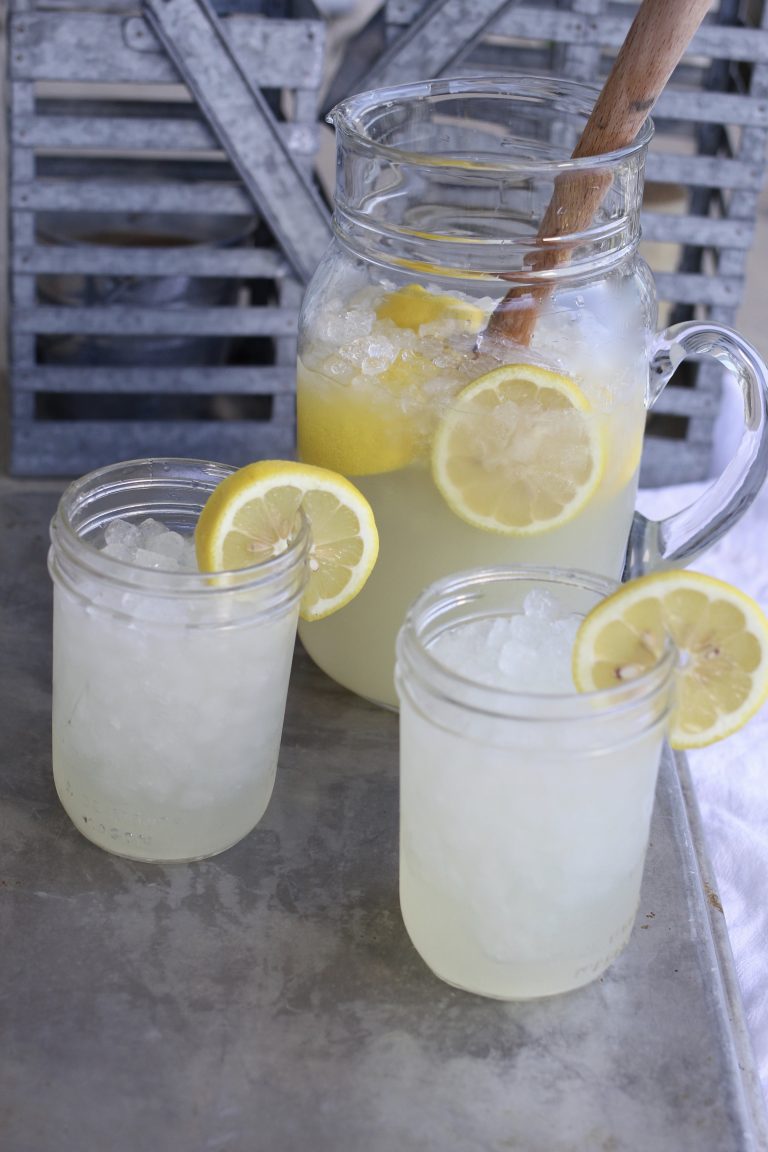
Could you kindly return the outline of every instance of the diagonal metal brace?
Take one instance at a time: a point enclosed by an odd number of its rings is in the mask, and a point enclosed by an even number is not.
[[[366,77],[365,88],[384,87],[402,82],[439,77],[448,73],[469,51],[513,0],[431,0],[412,23],[392,43]]]
[[[207,0],[143,0],[143,13],[195,99],[299,279],[307,284],[331,239],[330,214],[312,184],[293,157],[282,138],[273,115],[260,91],[252,84],[220,22]]]

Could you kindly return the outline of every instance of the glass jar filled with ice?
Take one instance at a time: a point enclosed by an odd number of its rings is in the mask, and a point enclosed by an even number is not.
[[[522,999],[568,991],[597,978],[627,945],[637,910],[660,758],[671,706],[675,654],[669,647],[655,667],[636,679],[596,692],[577,694],[570,672],[574,641],[581,618],[616,587],[610,580],[577,571],[499,568],[464,572],[436,583],[415,602],[398,637],[396,680],[400,703],[400,896],[403,918],[413,944],[436,975],[454,986],[500,999]]]
[[[625,565],[633,576],[664,561],[685,564],[747,507],[768,469],[768,454],[758,448],[765,434],[766,376],[759,357],[743,340],[714,323],[686,324],[658,334],[654,279],[638,252],[645,152],[653,130],[647,123],[631,146],[603,156],[570,157],[598,93],[586,85],[534,77],[485,77],[436,80],[353,95],[331,112],[337,138],[336,236],[305,295],[300,322],[297,386],[298,446],[300,459],[350,476],[372,505],[382,540],[377,568],[361,596],[331,618],[299,626],[305,648],[320,667],[353,691],[384,704],[396,705],[393,677],[395,638],[409,604],[426,585],[467,565],[528,564],[580,567],[619,580]],[[745,392],[750,428],[736,462],[698,505],[659,527],[633,517],[647,411],[679,363],[690,355],[715,357],[734,371]],[[550,210],[555,197],[588,200],[589,214]]]
[[[204,858],[230,847],[253,829],[265,811],[273,790],[300,599],[305,585],[308,533],[302,521],[281,555],[240,570],[211,576],[197,571],[193,531],[209,494],[234,469],[202,461],[156,458],[108,466],[71,484],[64,494],[52,523],[49,565],[54,587],[53,697],[53,770],[58,796],[77,828],[90,840],[111,852],[141,860],[166,861]]]

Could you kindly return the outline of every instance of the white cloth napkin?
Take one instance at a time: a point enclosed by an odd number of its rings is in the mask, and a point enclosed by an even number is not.
[[[768,1099],[768,705],[739,732],[716,745],[687,754],[704,826],[705,839],[725,916],[760,1081]],[[738,524],[720,541],[690,566],[735,585],[753,597],[768,612],[768,484]],[[647,515],[661,516],[689,503],[706,487],[702,484],[641,491],[637,506]]]

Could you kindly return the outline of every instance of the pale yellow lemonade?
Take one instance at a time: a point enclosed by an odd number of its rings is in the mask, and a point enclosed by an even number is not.
[[[379,703],[397,706],[393,679],[396,636],[408,606],[423,587],[459,568],[519,563],[578,567],[615,578],[620,576],[635,500],[645,418],[647,363],[645,350],[616,313],[622,302],[589,300],[589,307],[541,313],[530,348],[490,339],[483,333],[494,302],[421,286],[401,287],[363,286],[343,300],[328,297],[308,319],[298,365],[298,442],[300,459],[340,471],[351,478],[373,507],[380,538],[379,560],[364,590],[348,605],[329,619],[300,625],[301,640],[315,662],[338,682]],[[568,479],[579,464],[568,459],[571,444],[589,447],[591,465],[573,509],[557,517],[545,506],[531,523],[497,529],[465,513],[462,492],[455,500],[445,486],[453,449],[444,429],[458,415],[471,469],[481,468],[481,479],[502,500],[512,460],[523,474],[543,455],[553,454],[552,473],[562,468]],[[529,390],[520,404],[515,390],[487,408],[475,383],[506,365],[532,367],[564,393],[563,407],[544,412]],[[466,492],[472,504],[471,475]]]
[[[659,668],[631,701],[577,697],[571,673],[572,654],[580,618],[550,585],[533,585],[521,608],[511,609],[514,590],[506,587],[507,611],[494,615],[483,600],[479,608],[469,585],[451,600],[463,604],[457,624],[436,623],[425,650],[440,668],[462,677],[460,682],[444,675],[430,687],[427,671],[400,642],[400,904],[408,934],[423,959],[442,980],[479,994],[511,1000],[556,994],[586,984],[602,973],[627,944],[637,911],[670,692],[669,667]]]
[[[229,848],[251,832],[267,810],[275,783],[298,612],[310,617],[330,613],[354,596],[375,563],[379,543],[369,505],[344,477],[289,461],[259,460],[239,469],[206,461],[152,457],[110,465],[72,482],[63,494],[51,526],[49,568],[54,586],[52,734],[53,777],[60,801],[77,829],[100,848],[135,859],[154,862],[204,859]]]
[[[94,577],[84,577],[76,589],[59,585],[54,600],[52,754],[54,781],[60,801],[80,833],[103,849],[139,860],[193,860],[225,850],[248,834],[262,817],[273,791],[299,603],[267,616],[267,595],[260,590],[217,604],[203,604],[188,590],[172,598],[152,590],[154,577],[194,580],[198,574],[193,542],[150,518],[136,526],[118,518],[107,527],[106,543],[93,548],[134,568],[134,587],[102,588]],[[133,532],[130,547],[122,542]],[[146,587],[138,582],[146,571]]]

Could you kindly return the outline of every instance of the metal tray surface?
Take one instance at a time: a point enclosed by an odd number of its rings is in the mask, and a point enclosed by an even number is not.
[[[757,1152],[768,1144],[721,911],[707,869],[684,760],[665,756],[641,901],[631,945],[603,979],[576,993],[524,1004],[503,1004],[456,991],[435,979],[410,945],[399,913],[397,887],[397,718],[338,689],[297,649],[276,789],[261,826],[235,848],[208,862],[169,866],[140,865],[105,854],[80,837],[58,804],[50,777],[50,588],[45,566],[47,524],[58,493],[46,484],[0,481],[0,715],[0,1145],[4,1152],[299,1152]]]

